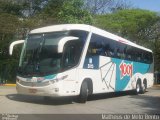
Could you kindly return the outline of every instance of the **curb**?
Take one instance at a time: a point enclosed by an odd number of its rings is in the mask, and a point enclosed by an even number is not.
[[[16,84],[0,84],[0,86],[14,86],[15,88]]]

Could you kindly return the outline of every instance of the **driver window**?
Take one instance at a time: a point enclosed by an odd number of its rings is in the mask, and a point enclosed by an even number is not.
[[[82,45],[80,41],[78,40],[74,41],[74,40],[67,42],[64,47],[64,51],[62,61],[62,68],[64,69],[68,69],[77,65],[79,61],[82,49]]]

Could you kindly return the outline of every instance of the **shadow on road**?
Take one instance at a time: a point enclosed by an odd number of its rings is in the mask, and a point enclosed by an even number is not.
[[[141,102],[136,102],[136,103],[134,102],[132,103],[138,106],[140,106],[141,109],[144,109],[148,111],[146,114],[160,114],[160,96],[150,96],[143,94],[145,95],[130,96],[130,97],[134,99],[137,99]]]
[[[99,100],[111,98],[113,98],[125,96],[131,95],[135,96],[135,93],[132,91],[126,91],[124,92],[114,92],[108,93],[98,94],[90,96],[89,95],[88,101]]]
[[[73,104],[74,102],[78,102],[77,97],[65,97],[53,98],[49,97],[35,96],[26,95],[14,94],[10,94],[6,95],[7,98],[14,101],[24,102],[37,104],[50,105],[58,105]],[[98,100],[106,99],[111,98],[125,96],[133,94],[132,92],[117,92],[115,93],[109,93],[101,94],[93,95],[88,97],[88,101],[87,102]]]
[[[51,105],[59,105],[72,104],[72,98],[67,97],[55,98],[48,97],[34,96],[27,95],[13,94],[9,94],[5,96],[7,97],[7,98],[11,100],[21,102],[32,103],[36,104]]]

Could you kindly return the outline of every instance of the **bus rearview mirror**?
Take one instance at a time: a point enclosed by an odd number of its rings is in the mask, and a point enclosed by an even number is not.
[[[64,45],[69,41],[78,40],[80,39],[78,37],[74,37],[70,36],[69,37],[65,37],[60,40],[58,44],[58,53],[62,53],[64,49]]]
[[[20,44],[24,43],[25,40],[17,40],[19,41],[15,41],[10,44],[9,49],[9,55],[12,55],[13,54],[13,50],[14,46]]]

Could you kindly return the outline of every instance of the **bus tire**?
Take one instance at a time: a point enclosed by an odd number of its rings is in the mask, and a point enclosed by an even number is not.
[[[89,92],[88,85],[87,81],[84,81],[81,86],[80,94],[78,100],[79,103],[86,103],[88,96]]]
[[[136,84],[136,90],[135,88],[134,92],[137,96],[141,91],[141,82],[138,80]]]
[[[145,78],[143,81],[143,86],[141,88],[141,92],[139,93],[144,94],[146,92],[147,86],[147,82]]]

